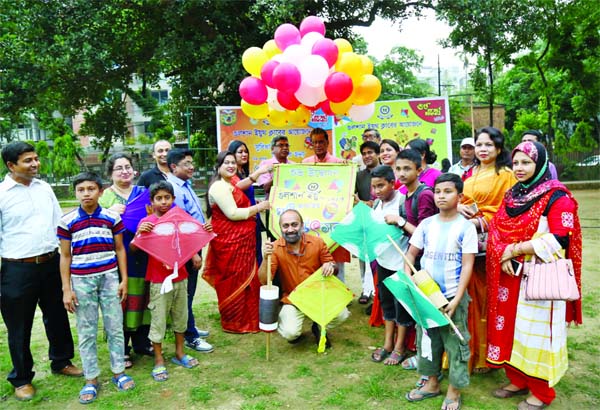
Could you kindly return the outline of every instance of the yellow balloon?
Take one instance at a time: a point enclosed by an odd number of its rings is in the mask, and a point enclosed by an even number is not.
[[[352,96],[349,97],[349,98],[339,103],[330,102],[330,108],[333,113],[338,114],[347,114],[349,109],[350,109],[353,104]]]
[[[308,124],[311,118],[311,114],[310,110],[303,105],[300,105],[296,110],[290,111],[289,116],[289,121],[291,125],[298,126],[302,126]]]
[[[336,71],[343,72],[352,78],[354,83],[359,80],[362,74],[362,64],[361,60],[359,56],[353,52],[347,52],[340,55],[336,63],[335,67]]]
[[[381,92],[381,84],[378,78],[372,75],[365,75],[361,77],[360,81],[354,91],[354,104],[359,105],[366,105],[371,103],[375,101],[379,96]]]
[[[267,118],[269,111],[268,103],[264,103],[259,105],[253,105],[249,103],[242,99],[241,102],[241,108],[244,113],[249,117],[255,119],[262,119]]]
[[[282,52],[277,46],[275,40],[271,39],[264,44],[262,49],[266,54],[269,59],[273,57],[274,55],[281,54]]]
[[[339,54],[340,54],[353,51],[353,49],[351,45],[347,40],[339,38],[340,39],[335,39],[334,42],[336,45],[338,49]]]
[[[369,57],[365,55],[359,55],[359,57],[361,61],[362,66],[362,70],[361,71],[363,75],[369,74],[373,74],[373,69],[374,67],[373,63]]]
[[[260,77],[260,72],[262,67],[269,59],[266,53],[263,49],[256,47],[251,47],[244,51],[242,58],[242,63],[244,68],[247,72],[256,77]]]
[[[280,111],[272,109],[269,109],[268,115],[267,118],[271,126],[281,126],[285,125],[288,119],[288,112],[286,111]]]

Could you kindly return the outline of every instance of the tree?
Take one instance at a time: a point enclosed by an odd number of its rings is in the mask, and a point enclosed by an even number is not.
[[[440,0],[436,9],[438,16],[447,21],[452,28],[452,32],[445,44],[449,46],[460,47],[468,54],[478,57],[476,71],[484,69],[487,75],[487,82],[483,82],[481,77],[476,77],[475,88],[481,90],[485,86],[489,108],[490,125],[493,125],[493,109],[495,98],[494,82],[495,78],[495,69],[509,63],[513,54],[532,45],[535,39],[534,30],[529,23],[533,21],[530,16],[535,15],[536,9],[534,1],[510,0],[496,0],[492,1],[470,0],[463,0],[459,2],[452,0]]]
[[[395,46],[387,57],[380,62],[376,61],[375,66],[374,73],[380,80],[382,84],[382,97],[393,98],[400,96],[422,97],[432,92],[430,85],[425,82],[418,80],[414,73],[420,70],[422,65],[423,59],[416,51],[402,46]]]

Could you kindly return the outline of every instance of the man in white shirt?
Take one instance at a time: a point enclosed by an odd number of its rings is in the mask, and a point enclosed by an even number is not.
[[[468,178],[471,174],[473,166],[475,165],[474,160],[475,156],[474,152],[475,144],[474,138],[470,137],[466,137],[461,141],[460,152],[460,160],[449,168],[448,172],[461,176],[463,181]]]
[[[6,379],[15,387],[15,395],[18,400],[31,400],[36,392],[32,384],[34,363],[30,348],[31,332],[37,304],[41,308],[47,337],[49,341],[49,354],[52,372],[69,376],[83,376],[82,371],[71,363],[75,352],[67,313],[63,305],[59,262],[57,228],[62,212],[55,195],[47,183],[36,178],[41,163],[32,145],[19,141],[7,144],[2,150],[2,160],[10,172],[0,184],[0,252],[1,260],[0,283],[0,309],[8,334],[8,342],[13,368]]]

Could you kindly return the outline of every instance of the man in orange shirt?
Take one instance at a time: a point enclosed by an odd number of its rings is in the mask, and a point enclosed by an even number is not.
[[[288,209],[281,214],[279,221],[282,236],[274,242],[267,242],[264,246],[264,258],[259,271],[259,278],[264,285],[267,281],[267,256],[271,255],[271,270],[273,277],[278,279],[283,296],[281,300],[283,305],[279,314],[278,329],[279,334],[291,343],[296,343],[302,339],[302,327],[305,315],[288,301],[288,295],[301,283],[321,267],[323,276],[329,276],[335,273],[335,263],[324,242],[321,238],[311,235],[307,235],[303,232],[304,226],[302,217],[297,210]],[[337,326],[349,317],[350,313],[346,307],[327,327],[332,328]],[[317,324],[313,322],[312,331],[318,344],[320,337],[320,330]]]

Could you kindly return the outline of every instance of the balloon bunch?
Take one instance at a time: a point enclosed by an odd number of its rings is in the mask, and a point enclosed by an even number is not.
[[[243,113],[254,119],[268,119],[272,125],[281,126],[287,123],[300,126],[308,124],[312,112],[321,109],[326,115],[346,116],[355,121],[363,121],[371,117],[374,112],[374,102],[381,94],[381,83],[373,74],[373,63],[367,56],[354,53],[351,44],[345,39],[332,40],[325,37],[325,25],[321,19],[315,16],[308,16],[301,23],[299,29],[288,23],[280,25],[274,33],[274,38],[266,42],[262,48],[250,47],[242,55],[242,65],[251,76],[241,81],[239,91],[242,98],[241,105]]]

